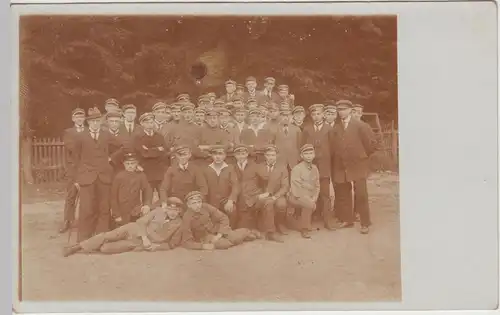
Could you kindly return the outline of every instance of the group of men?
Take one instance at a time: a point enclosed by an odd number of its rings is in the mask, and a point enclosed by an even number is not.
[[[229,79],[225,84],[225,93],[218,99],[215,93],[200,95],[195,105],[187,93],[179,94],[173,103],[157,102],[137,119],[137,108],[131,104],[121,106],[115,98],[105,101],[105,115],[96,106],[86,112],[79,108],[72,111],[73,126],[65,131],[64,138],[67,155],[67,172],[69,180],[61,233],[73,226],[77,196],[81,200],[77,222],[77,244],[65,248],[65,256],[80,251],[120,252],[139,249],[156,250],[182,246],[194,249],[226,248],[259,238],[282,243],[289,229],[298,230],[304,238],[311,238],[311,221],[313,217],[321,218],[326,229],[351,228],[359,215],[361,234],[367,234],[371,225],[366,180],[369,174],[369,156],[376,150],[377,142],[371,128],[361,120],[363,106],[342,100],[310,105],[308,109],[296,104],[286,85],[279,85],[276,93],[274,77],[264,79],[264,90],[257,90],[257,79],[249,76],[244,87]],[[335,194],[333,206],[330,198],[332,186]],[[306,111],[310,116],[310,121],[306,121]]]

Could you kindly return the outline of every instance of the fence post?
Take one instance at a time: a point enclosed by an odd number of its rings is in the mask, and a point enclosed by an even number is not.
[[[394,124],[394,120],[392,120],[391,125],[391,141],[392,141],[391,145],[391,149],[392,157],[395,163],[398,164],[398,135],[395,129]]]

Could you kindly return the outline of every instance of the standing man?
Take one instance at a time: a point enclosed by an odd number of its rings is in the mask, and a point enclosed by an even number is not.
[[[352,112],[351,117],[352,117],[358,120],[362,120],[361,119],[363,115],[363,111],[364,109],[363,105],[359,104],[353,104]]]
[[[265,159],[264,163],[252,169],[254,171],[248,173],[247,177],[243,178],[242,191],[243,196],[246,206],[252,208],[256,216],[259,229],[265,234],[267,239],[278,242],[283,242],[281,237],[276,233],[287,234],[282,225],[286,225],[286,214],[287,204],[285,196],[289,189],[289,180],[288,173],[285,167],[276,163],[277,153],[277,148],[273,145],[266,147],[264,155]]]
[[[255,156],[255,159],[258,163],[264,160],[261,156],[264,149],[269,145],[274,143],[275,138],[271,131],[262,127],[261,121],[260,119],[261,115],[261,111],[258,109],[254,109],[249,111],[249,127],[241,131],[240,142],[244,144],[250,148],[251,154]]]
[[[132,104],[128,104],[123,106],[123,110],[124,122],[120,127],[120,132],[124,137],[124,142],[125,140],[124,146],[128,148],[133,147],[132,141],[135,135],[142,132],[142,127],[136,123],[137,111],[136,106]]]
[[[294,103],[295,97],[293,94],[289,94],[289,89],[288,85],[279,85],[278,88],[278,94],[280,97],[280,103],[282,102],[286,102],[292,108],[294,107]]]
[[[255,229],[255,217],[251,207],[247,205],[245,196],[243,196],[242,189],[244,183],[244,179],[250,178],[255,171],[254,169],[258,166],[254,162],[248,159],[249,151],[245,145],[241,144],[237,144],[233,151],[236,162],[234,168],[237,176],[240,193],[239,194],[236,208],[237,210],[237,227],[242,228]],[[257,187],[252,185],[250,188],[247,187],[251,193]],[[254,183],[248,181],[246,185]]]
[[[261,92],[261,94],[266,102],[268,102],[272,101],[276,103],[280,103],[280,98],[278,94],[273,90],[275,85],[275,78],[271,77],[267,77],[266,79],[265,77],[264,84],[265,88]],[[261,105],[263,104],[258,104]]]
[[[75,159],[77,167],[75,177],[76,186],[80,191],[80,216],[78,224],[78,231],[77,236],[78,242],[88,239],[95,233],[99,233],[108,231],[110,222],[110,214],[109,193],[113,174],[113,170],[109,162],[114,158],[109,156],[109,146],[118,143],[117,138],[113,137],[109,132],[105,132],[100,129],[102,115],[96,107],[89,109],[87,120],[89,126],[88,130],[80,133],[76,139],[75,144]]]
[[[296,126],[303,130],[304,126],[304,120],[306,115],[305,113],[305,109],[301,106],[295,106],[292,110],[293,120],[292,118],[292,123]]]
[[[126,145],[132,145],[131,141],[127,141],[129,136],[124,132],[120,132],[120,126],[122,125],[121,116],[122,118],[121,110],[117,111],[113,111],[106,114],[107,130],[112,137],[116,139],[115,143],[110,145],[109,150],[109,154],[114,157],[110,162],[113,168],[113,175],[115,175],[121,170],[123,170],[122,155],[123,152],[118,151],[123,148],[130,151],[134,148],[130,147],[126,147]]]
[[[216,93],[212,92],[208,92],[210,93],[207,93],[207,97],[209,98],[209,102],[210,106],[213,106],[216,99],[217,98]]]
[[[240,143],[240,137],[241,133],[244,129],[248,128],[248,124],[246,122],[247,110],[243,107],[237,107],[234,111],[234,125],[231,129],[230,127],[231,142],[234,144]]]
[[[231,225],[231,227],[236,228],[237,223],[236,208],[237,199],[239,194],[239,185],[236,172],[233,167],[225,162],[226,154],[226,148],[223,146],[213,146],[210,150],[210,154],[213,162],[209,165],[202,168],[203,178],[203,185],[201,189],[202,194],[207,197],[206,199],[208,203],[225,213],[229,218]]]
[[[174,148],[180,145],[188,145],[193,153],[194,150],[196,152],[199,141],[200,128],[195,124],[193,123],[194,109],[194,104],[187,102],[182,104],[181,110],[182,114],[182,120],[177,125],[173,125],[171,130],[168,134],[165,143],[168,148]]]
[[[114,99],[115,98],[110,98],[105,101],[104,108],[106,113],[103,117],[102,119],[103,119],[101,126],[101,129],[106,130],[108,127],[106,117],[107,119],[107,114],[112,112],[116,112],[120,111],[120,106],[118,100]]]
[[[267,120],[264,126],[264,128],[265,128],[269,129],[275,136],[279,129],[280,125],[280,112],[277,104],[273,102],[269,102],[271,103],[268,103],[267,112]]]
[[[302,237],[307,238],[311,238],[310,232],[311,230],[311,220],[313,211],[316,209],[316,205],[320,192],[320,175],[317,166],[312,163],[315,157],[314,148],[313,144],[305,144],[300,148],[302,161],[293,168],[291,172],[291,188],[288,197],[288,202],[294,207],[300,209],[300,216],[298,224]]]
[[[165,160],[166,150],[163,137],[158,133],[154,131],[155,125],[153,113],[145,113],[140,116],[139,121],[144,132],[137,134],[134,140],[134,150],[136,153],[139,161],[139,165],[142,167],[148,182],[153,192],[156,191],[159,195],[159,189],[166,169]]]
[[[154,129],[155,131],[159,131],[167,122],[166,105],[164,102],[156,102],[152,107],[152,112],[154,116]]]
[[[248,103],[249,99],[254,99],[258,102],[257,98],[261,98],[259,99],[263,102],[265,102],[265,100],[256,89],[257,87],[257,81],[255,77],[251,76],[250,76],[246,78],[246,82],[245,84],[247,89],[248,90],[243,93],[243,99],[244,103]]]
[[[160,200],[163,208],[166,206],[167,199],[170,197],[175,197],[183,200],[189,191],[200,190],[203,185],[203,177],[198,167],[192,163],[190,163],[191,153],[190,147],[185,145],[180,145],[175,148],[175,162],[166,170],[160,189]]]
[[[225,103],[232,102],[234,97],[237,96],[236,92],[236,82],[233,80],[227,80],[225,83],[226,94],[221,97],[220,99]]]
[[[72,111],[72,119],[74,126],[65,130],[63,136],[63,140],[65,148],[66,158],[66,177],[68,181],[66,188],[66,195],[64,209],[64,220],[59,232],[62,233],[66,232],[72,225],[75,219],[76,201],[78,194],[78,190],[75,184],[75,176],[77,164],[75,149],[75,142],[78,135],[85,131],[84,120],[85,122],[85,112],[82,108],[77,108]]]
[[[333,128],[335,126],[335,122],[337,118],[337,112],[336,105],[334,104],[330,104],[326,106],[325,107],[325,115],[324,113],[325,119],[325,123],[329,125],[329,126]]]
[[[283,106],[280,111],[280,124],[275,136],[275,143],[280,153],[278,156],[278,163],[285,165],[289,173],[295,165],[299,162],[299,149],[301,145],[301,132],[300,128],[291,123],[292,117],[290,108],[287,106]]]
[[[324,226],[330,230],[334,230],[332,211],[331,212],[330,192],[331,160],[330,139],[330,126],[324,123],[324,104],[314,104],[309,107],[313,123],[305,126],[302,133],[302,144],[313,144],[315,151],[315,158],[313,162],[318,168],[320,175],[320,194],[317,208],[320,212],[324,222]]]
[[[354,186],[354,204],[355,212],[359,213],[361,226],[360,233],[367,234],[371,223],[370,218],[367,185],[366,179],[369,175],[370,170],[369,165],[369,156],[376,151],[376,139],[374,134],[369,125],[350,116],[353,104],[347,100],[341,100],[337,102],[337,111],[340,119],[335,128],[330,131],[331,136],[330,138],[333,155],[333,167],[332,174],[335,191],[335,208],[338,212],[339,219],[342,221],[341,227],[347,228],[353,226],[353,214],[352,195]]]
[[[194,111],[194,118],[193,122],[200,128],[206,126],[205,118],[206,114],[206,110],[202,107],[197,107]]]
[[[204,158],[208,158],[210,148],[215,145],[222,145],[226,147],[226,148],[230,148],[231,144],[231,140],[230,133],[224,130],[220,127],[219,118],[219,114],[216,110],[212,109],[207,111],[206,126],[201,129],[199,140],[199,144],[198,148],[201,153],[199,157]]]

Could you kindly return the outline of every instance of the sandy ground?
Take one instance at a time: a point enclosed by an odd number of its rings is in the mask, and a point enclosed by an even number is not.
[[[68,242],[67,235],[57,235],[57,229],[62,219],[63,202],[54,198],[48,202],[32,201],[22,206],[22,299],[39,301],[50,300],[83,300],[172,301],[176,300],[225,301],[392,301],[401,299],[399,223],[399,182],[396,174],[374,174],[369,182],[371,209],[373,225],[368,235],[361,235],[356,228],[331,232],[324,230],[315,231],[311,240],[302,239],[297,232],[291,232],[282,244],[261,240],[222,251],[191,251],[183,249],[154,253],[138,252],[110,256],[80,254],[65,258],[61,255],[63,246]]]

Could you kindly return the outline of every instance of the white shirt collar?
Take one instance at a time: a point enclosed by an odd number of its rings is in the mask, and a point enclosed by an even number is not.
[[[186,170],[188,167],[189,162],[183,165],[179,164],[178,163],[179,168],[183,170]]]
[[[151,131],[149,134],[148,131],[144,130],[144,133],[149,136],[153,136],[154,132],[155,131]]]
[[[241,169],[245,169],[246,165],[248,164],[248,160],[244,160],[241,164],[238,162],[237,163],[239,168]]]
[[[228,164],[225,162],[224,161],[221,165],[221,167],[219,170],[215,165],[213,161],[209,166],[210,167],[216,172],[219,177],[221,173],[224,168],[228,167]]]

